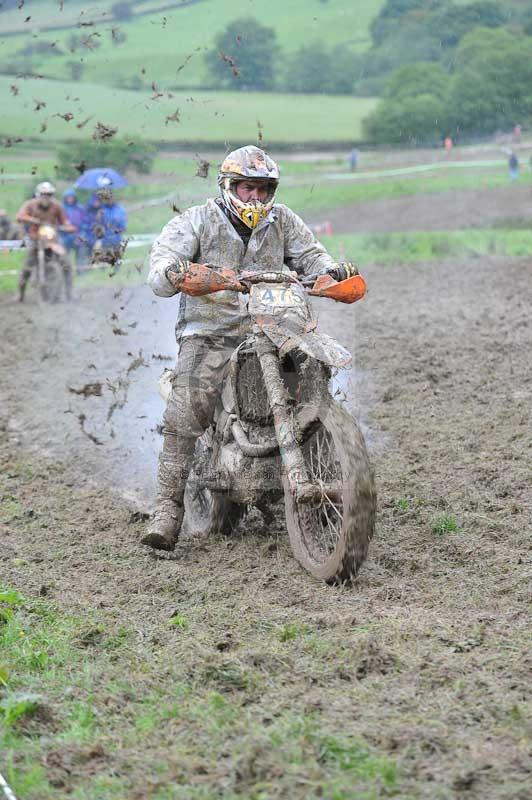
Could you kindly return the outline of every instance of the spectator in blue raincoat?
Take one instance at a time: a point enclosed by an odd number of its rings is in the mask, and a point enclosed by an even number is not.
[[[77,195],[73,189],[67,189],[63,195],[63,208],[70,224],[76,229],[72,232],[61,232],[61,239],[68,253],[72,253],[72,255],[75,259],[78,274],[87,261],[83,249],[81,235],[84,224],[85,210],[82,204],[78,202]]]
[[[93,231],[96,237],[93,247],[94,257],[115,265],[120,259],[123,251],[123,235],[127,226],[127,215],[125,210],[114,198],[112,191],[108,189],[103,189],[97,192],[97,198],[102,206],[96,211]]]
[[[101,228],[101,223],[98,218],[103,204],[95,192],[89,199],[86,204],[82,229],[80,238],[90,261],[93,249],[97,239],[97,227],[99,233]]]

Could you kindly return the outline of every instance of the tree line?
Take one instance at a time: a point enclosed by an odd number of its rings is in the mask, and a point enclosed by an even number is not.
[[[283,54],[277,40],[275,30],[250,17],[236,20],[217,36],[213,47],[205,56],[211,85],[216,88],[246,91],[279,91],[303,93],[346,94],[362,96],[378,95],[381,99],[376,110],[366,121],[365,129],[368,139],[380,143],[427,143],[451,134],[456,138],[487,134],[532,119],[532,9],[524,9],[522,4],[482,0],[459,6],[449,0],[387,0],[373,21],[370,30],[372,45],[364,55],[353,53],[348,46],[328,46],[322,42],[310,42],[291,54]]]
[[[373,48],[369,51],[365,80],[382,94],[376,111],[364,122],[367,138],[378,143],[431,143],[449,135],[456,139],[492,134],[532,120],[532,9],[516,11],[511,3],[477,2],[461,7],[439,0],[388,0],[372,25]],[[377,70],[386,45],[389,70],[381,75]]]

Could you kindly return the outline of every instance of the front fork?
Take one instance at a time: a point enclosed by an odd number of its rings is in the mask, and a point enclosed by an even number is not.
[[[43,246],[38,245],[37,250],[36,273],[36,286],[39,290],[44,284],[45,278],[45,254]]]
[[[308,472],[302,451],[297,439],[294,423],[294,417],[290,410],[290,403],[288,394],[281,374],[279,357],[276,348],[262,332],[257,335],[256,351],[261,367],[271,410],[273,414],[273,421],[282,461],[289,485],[294,497],[300,500],[310,499],[315,494],[314,487],[310,482]]]

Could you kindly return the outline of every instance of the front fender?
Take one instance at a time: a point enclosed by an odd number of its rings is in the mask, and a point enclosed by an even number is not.
[[[278,349],[281,358],[292,350],[299,349],[307,355],[323,363],[328,366],[343,369],[350,367],[352,362],[352,357],[348,350],[342,346],[327,334],[311,331],[299,334],[292,331],[284,330],[281,326],[265,322],[259,323],[257,320],[257,326],[270,340]]]

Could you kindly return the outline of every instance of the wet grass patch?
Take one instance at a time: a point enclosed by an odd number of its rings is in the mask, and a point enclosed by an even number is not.
[[[183,671],[178,664],[165,664],[153,643],[139,646],[133,631],[94,609],[76,614],[63,612],[55,602],[26,596],[11,587],[0,592],[0,744],[3,755],[2,769],[14,791],[28,800],[51,800],[66,793],[78,799],[96,795],[101,800],[129,796],[128,779],[115,772],[116,764],[127,763],[127,753],[135,751],[134,768],[144,749],[158,748],[161,738],[172,743],[167,758],[149,764],[150,797],[211,798],[219,779],[226,798],[284,797],[293,787],[296,797],[351,798],[354,785],[360,797],[375,798],[393,795],[400,775],[396,762],[379,752],[360,736],[334,730],[320,712],[284,703],[272,709],[261,700],[276,677],[268,670],[285,668],[283,660],[270,660],[268,669],[259,661],[200,655]],[[264,646],[271,650],[312,641],[318,631],[311,625],[297,621],[271,627]],[[313,659],[327,661],[328,654],[311,648]],[[206,786],[196,783],[196,775],[210,775]],[[113,757],[115,768],[108,767]]]
[[[433,262],[452,259],[477,258],[488,255],[511,257],[522,257],[530,255],[532,251],[532,231],[526,230],[469,229],[454,231],[423,231],[408,233],[393,233],[340,235],[320,237],[334,256],[340,259],[348,257],[363,266],[373,263],[386,264],[406,264],[420,262]]]

